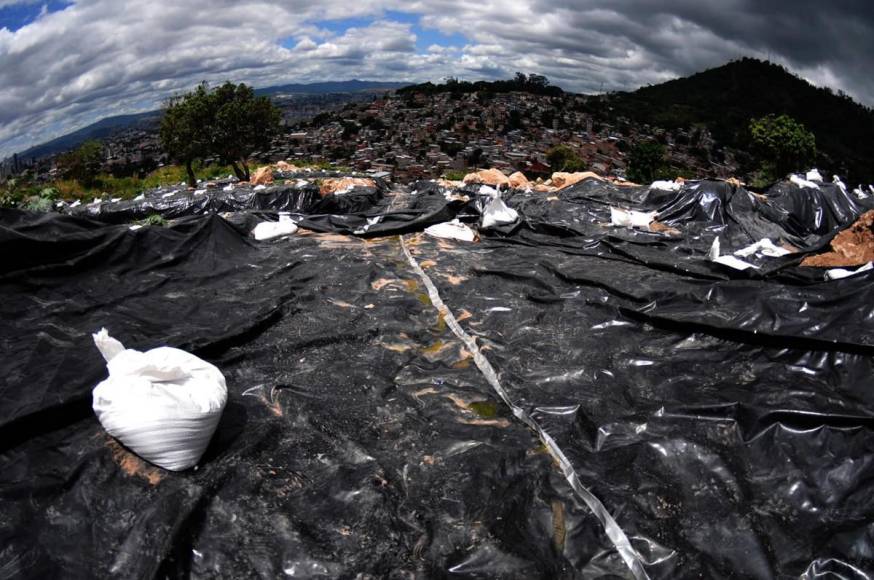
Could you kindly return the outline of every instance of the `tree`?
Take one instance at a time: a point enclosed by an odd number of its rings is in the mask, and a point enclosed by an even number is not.
[[[101,168],[103,160],[103,145],[97,140],[88,140],[76,149],[63,154],[58,159],[58,165],[62,175],[66,178],[76,180],[86,186],[92,186]]]
[[[166,105],[159,132],[159,136],[163,149],[171,158],[184,164],[187,175],[187,182],[190,187],[196,187],[196,178],[192,166],[194,160],[206,158],[210,153],[211,140],[210,135],[215,114],[207,83],[202,83],[193,91],[184,95],[171,98]]]
[[[196,187],[196,178],[192,165],[194,161],[214,155],[230,165],[239,180],[247,181],[251,177],[247,159],[255,149],[267,147],[279,128],[281,113],[267,97],[256,97],[252,88],[244,84],[227,83],[211,90],[206,83],[202,83],[192,92],[173,98],[167,103],[160,130],[162,146],[169,156],[184,164],[186,169],[188,186]]]
[[[548,150],[546,154],[547,161],[553,171],[567,171],[571,172],[582,171],[586,169],[586,164],[573,148],[566,145],[558,145]]]
[[[236,85],[227,82],[212,93],[215,110],[214,126],[212,136],[212,153],[217,155],[225,162],[231,165],[238,178],[243,181],[248,181],[250,177],[248,159],[252,152],[269,147],[272,139],[279,131],[282,114],[267,97],[256,97],[253,89],[245,84]]]
[[[639,143],[633,147],[629,156],[627,176],[630,181],[641,183],[646,183],[651,182],[655,179],[658,172],[664,165],[665,157],[665,147],[657,142],[653,141],[645,141]]]
[[[816,142],[814,134],[808,131],[803,125],[787,115],[769,116],[751,120],[749,126],[751,141],[751,149],[763,172],[773,178],[779,178],[791,172],[804,169],[816,159]]]

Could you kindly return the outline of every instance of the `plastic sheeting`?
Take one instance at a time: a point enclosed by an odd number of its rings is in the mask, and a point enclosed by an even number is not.
[[[3,373],[6,381],[0,395],[0,502],[0,568],[6,576],[145,577],[289,577],[697,578],[869,578],[874,567],[874,422],[872,393],[874,271],[826,282],[824,270],[797,266],[805,254],[825,250],[832,236],[865,209],[835,186],[821,183],[817,191],[783,182],[762,195],[719,182],[691,182],[676,191],[621,187],[587,180],[552,195],[518,192],[503,195],[520,222],[481,232],[479,244],[434,238],[419,233],[427,226],[457,218],[474,224],[487,200],[466,189],[450,202],[439,191],[417,186],[417,196],[391,192],[360,212],[303,214],[296,236],[258,243],[247,236],[254,225],[276,214],[259,207],[230,217],[194,216],[166,228],[129,229],[84,218],[8,211],[0,213]],[[106,323],[131,348],[163,343],[190,351],[220,368],[227,379],[229,404],[198,470],[173,474],[148,465],[107,436],[89,410],[90,388],[105,375],[88,333]],[[709,261],[707,254],[716,237],[727,255],[765,239],[792,254],[748,256],[759,267],[742,272]],[[505,394],[499,394],[433,300],[410,256],[426,275],[454,320],[487,358]],[[611,206],[652,213],[670,232],[610,227]],[[630,544],[630,553],[617,548],[617,538],[578,490],[597,499]],[[544,434],[564,455],[573,478],[544,446]]]

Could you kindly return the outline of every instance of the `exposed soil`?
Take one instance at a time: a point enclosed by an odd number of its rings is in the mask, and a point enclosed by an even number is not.
[[[806,257],[802,262],[801,266],[831,268],[863,265],[874,260],[874,209],[861,215],[853,225],[837,234],[831,243],[831,252]]]

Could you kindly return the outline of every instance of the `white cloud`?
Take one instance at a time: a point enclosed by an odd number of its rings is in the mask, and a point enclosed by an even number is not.
[[[714,66],[742,55],[769,56],[815,81],[826,82],[874,104],[874,76],[867,56],[874,47],[874,7],[827,6],[812,0],[676,0],[670,3],[645,0],[495,0],[474,3],[463,0],[360,0],[353,3],[343,0],[209,0],[150,0],[80,0],[62,10],[45,14],[17,31],[0,29],[0,157],[108,115],[156,106],[171,93],[189,89],[201,80],[220,82],[227,79],[261,85],[355,78],[410,81],[507,76],[518,70],[540,73],[570,90],[591,91],[635,88]],[[409,22],[393,22],[386,12],[392,10],[421,15],[421,28],[466,37],[465,47],[448,49],[436,44],[417,50],[417,35]],[[373,22],[337,33],[327,30],[320,22],[354,18]],[[23,1],[0,0],[0,9]]]

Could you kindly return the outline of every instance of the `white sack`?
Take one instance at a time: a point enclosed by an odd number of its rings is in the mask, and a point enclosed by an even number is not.
[[[611,224],[615,226],[626,227],[632,227],[647,228],[655,218],[656,212],[643,212],[632,210],[628,210],[611,207]]]
[[[822,176],[818,170],[814,168],[806,173],[806,180],[813,182],[823,182]]]
[[[495,226],[515,223],[519,218],[518,214],[515,209],[510,208],[497,196],[485,206],[482,217],[481,228],[488,229]]]
[[[650,185],[650,189],[653,189],[665,191],[679,191],[682,187],[683,183],[673,181],[656,180]]]
[[[716,237],[708,253],[708,260],[742,271],[751,268],[756,269],[759,267],[729,255],[723,256],[720,255],[721,249],[719,237]]]
[[[474,242],[476,234],[472,229],[455,218],[454,220],[437,224],[428,227],[423,231],[428,235],[439,238],[461,240],[459,241]]]
[[[769,238],[765,238],[757,242],[740,250],[734,252],[734,255],[742,257],[748,257],[757,254],[768,257],[779,257],[787,255],[791,253],[790,251],[775,245]]]
[[[792,174],[790,177],[790,181],[796,185],[802,188],[819,189],[818,184],[812,181],[802,178],[798,175]]]
[[[874,262],[870,262],[855,270],[851,270],[839,268],[830,269],[826,271],[825,276],[827,280],[836,280],[845,278],[874,269]]]
[[[195,466],[204,452],[218,424],[227,399],[226,379],[216,367],[187,352],[169,347],[160,347],[144,352],[124,348],[120,342],[109,336],[105,328],[93,335],[96,345],[107,362],[109,377],[93,389],[93,409],[105,430],[143,458],[167,470],[180,471]]]
[[[294,221],[288,215],[280,215],[278,222],[265,221],[256,225],[252,232],[252,234],[256,240],[265,240],[296,233],[298,227]]]

